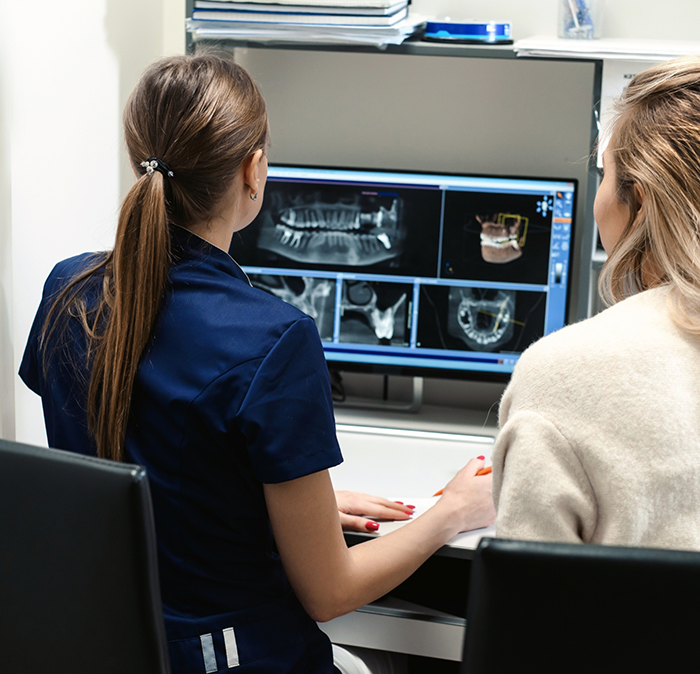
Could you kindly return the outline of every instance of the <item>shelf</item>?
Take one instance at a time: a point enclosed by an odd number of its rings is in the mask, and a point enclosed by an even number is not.
[[[197,39],[190,43],[192,49],[199,45],[224,49],[243,48],[295,50],[327,52],[380,53],[403,55],[433,56],[444,57],[516,59],[516,54],[512,45],[478,45],[441,43],[418,40],[408,40],[400,45],[387,45],[381,48],[371,45],[355,44],[330,44],[310,43],[294,41],[284,42],[229,39]]]

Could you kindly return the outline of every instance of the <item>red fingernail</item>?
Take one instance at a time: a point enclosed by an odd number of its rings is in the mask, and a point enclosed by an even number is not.
[[[375,522],[369,522],[365,525],[367,530],[372,531],[377,531],[379,528],[379,523]]]
[[[394,502],[400,505],[404,505],[403,502],[397,501]]]
[[[408,515],[412,515],[413,513],[413,511],[411,510],[407,510],[403,512]]]
[[[485,456],[478,456],[477,459],[481,460],[485,460]]]
[[[406,507],[411,509],[415,509],[415,506],[411,505],[406,505]]]

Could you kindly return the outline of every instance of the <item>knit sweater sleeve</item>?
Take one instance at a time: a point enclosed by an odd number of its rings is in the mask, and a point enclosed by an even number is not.
[[[516,412],[504,422],[493,452],[494,478],[494,499],[497,509],[496,533],[499,537],[516,539],[581,543],[590,540],[595,529],[597,518],[596,499],[585,471],[567,439],[553,423],[538,412],[523,410]]]

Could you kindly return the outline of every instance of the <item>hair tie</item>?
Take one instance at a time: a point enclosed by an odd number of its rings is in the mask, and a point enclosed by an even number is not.
[[[150,157],[145,161],[141,162],[141,166],[145,168],[147,174],[150,175],[155,171],[160,172],[165,177],[174,177],[174,173],[166,163],[155,157]]]

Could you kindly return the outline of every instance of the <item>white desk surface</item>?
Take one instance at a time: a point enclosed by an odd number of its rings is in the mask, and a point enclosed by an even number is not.
[[[436,501],[431,496],[446,484],[464,464],[472,458],[484,455],[489,465],[495,433],[494,427],[467,423],[453,423],[437,422],[407,415],[385,419],[357,414],[339,416],[337,427],[338,437],[345,461],[330,471],[335,489],[364,492],[415,505],[417,517]],[[449,548],[475,549],[483,536],[494,536],[493,526],[483,529],[459,534],[448,543]],[[381,522],[379,533],[366,536],[385,535],[405,525],[405,522]],[[395,427],[388,425],[393,419]]]

